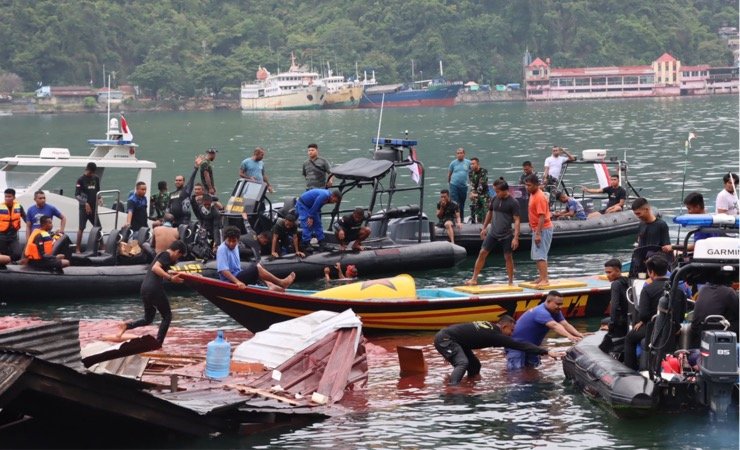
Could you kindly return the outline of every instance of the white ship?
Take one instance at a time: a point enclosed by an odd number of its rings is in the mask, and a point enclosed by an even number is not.
[[[325,101],[326,87],[323,83],[319,82],[320,75],[296,65],[294,54],[291,54],[291,66],[289,71],[273,75],[263,67],[259,68],[256,75],[256,81],[250,84],[244,83],[241,88],[241,109],[246,110],[295,110],[318,109],[322,107]]]

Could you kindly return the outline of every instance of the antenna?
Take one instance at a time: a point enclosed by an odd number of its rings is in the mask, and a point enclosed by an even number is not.
[[[383,93],[381,99],[381,103],[379,121],[377,133],[376,138],[376,148],[373,150],[377,150],[377,148],[379,144],[379,140],[382,121],[383,112],[384,106],[384,97],[385,93]]]
[[[111,77],[109,73],[108,78],[108,82],[107,103],[107,119],[106,126],[109,131],[110,125],[110,116],[111,94]],[[110,136],[108,132],[106,138],[110,140]]]

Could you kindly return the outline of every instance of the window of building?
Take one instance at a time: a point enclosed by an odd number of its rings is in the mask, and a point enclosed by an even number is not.
[[[586,77],[584,78],[575,78],[575,85],[578,86],[589,86],[590,84],[590,78]]]
[[[625,76],[624,79],[624,84],[638,84],[638,77],[634,76]]]
[[[622,77],[608,77],[607,80],[607,84],[610,85],[618,85],[622,84]]]
[[[654,76],[652,75],[644,75],[639,77],[639,84],[653,84],[654,82]]]
[[[538,76],[540,73],[541,72],[537,69],[533,69],[532,71],[532,75],[534,76]]]
[[[605,85],[606,83],[606,78],[604,77],[594,77],[596,78],[592,78],[591,84],[594,85]]]

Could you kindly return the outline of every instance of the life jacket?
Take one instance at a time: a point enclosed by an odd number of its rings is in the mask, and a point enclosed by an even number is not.
[[[52,255],[54,241],[52,236],[47,231],[40,229],[36,229],[31,234],[27,242],[24,252],[24,256],[30,260],[42,260],[44,255]],[[40,235],[40,243],[43,244],[43,255],[39,251],[39,247],[36,241]]]
[[[20,229],[22,217],[21,216],[21,205],[14,200],[12,209],[9,209],[6,203],[0,204],[0,233],[5,233],[12,228],[16,231]]]

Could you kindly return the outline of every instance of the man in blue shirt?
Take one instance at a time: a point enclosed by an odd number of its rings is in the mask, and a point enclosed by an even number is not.
[[[127,201],[127,220],[126,224],[130,227],[131,231],[135,232],[143,227],[147,227],[148,216],[147,215],[148,210],[147,199],[147,187],[145,182],[140,181],[136,183],[136,189],[129,197]]]
[[[298,199],[296,203],[296,209],[301,227],[301,237],[302,245],[306,250],[309,246],[313,235],[319,242],[319,247],[323,248],[324,233],[320,215],[322,206],[327,203],[338,203],[343,199],[339,190],[330,191],[327,189],[312,189],[303,193]]]
[[[42,216],[57,217],[60,219],[61,223],[57,233],[60,234],[64,234],[66,223],[66,217],[54,206],[46,203],[46,197],[44,191],[40,190],[34,193],[34,198],[35,204],[28,209],[27,214],[27,224],[26,237],[30,236],[31,232],[36,229],[40,228],[40,223],[39,221]]]
[[[467,195],[467,186],[471,165],[471,161],[465,157],[465,152],[463,148],[456,149],[456,158],[450,163],[448,171],[448,179],[450,196],[453,201],[459,205],[461,218],[464,219],[464,215],[465,203]]]
[[[254,284],[259,280],[263,281],[270,290],[283,291],[292,284],[296,276],[293,271],[286,278],[279,278],[268,271],[259,263],[250,263],[243,269],[241,265],[238,246],[240,235],[240,230],[233,226],[228,226],[224,228],[224,240],[218,248],[216,255],[217,269],[219,277],[222,281],[228,281],[243,289],[248,284]]]
[[[565,209],[552,214],[555,219],[565,219],[586,220],[587,218],[583,207],[580,202],[570,196],[564,191],[555,193],[555,198],[565,205]]]
[[[552,330],[576,343],[583,338],[582,334],[566,321],[561,311],[563,303],[563,295],[557,291],[550,291],[544,302],[536,307],[525,312],[518,320],[512,338],[520,341],[527,342],[539,346],[548,332]],[[527,367],[537,367],[540,363],[539,355],[508,348],[506,349],[507,367],[510,371]]]
[[[240,177],[253,181],[266,184],[269,192],[274,192],[272,187],[265,172],[263,159],[266,151],[261,147],[257,147],[254,151],[253,156],[242,161],[240,168]]]

